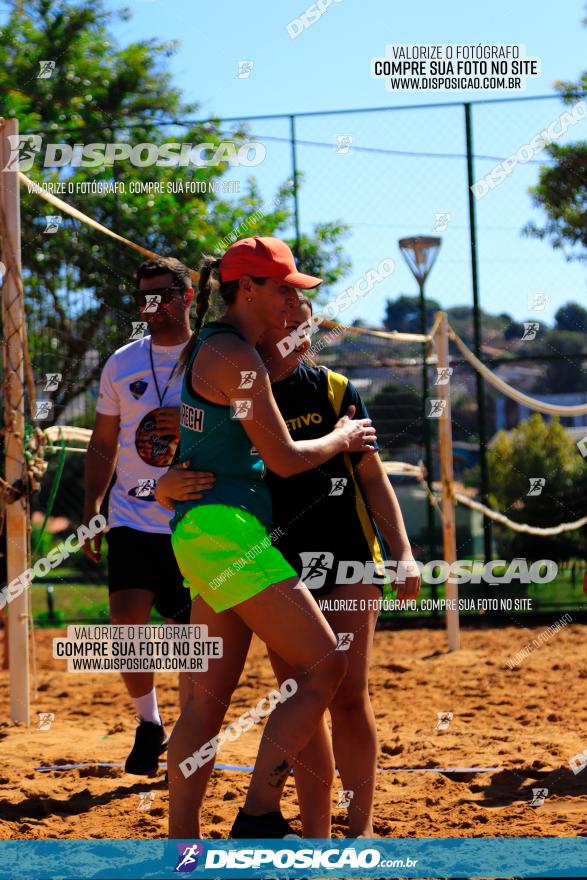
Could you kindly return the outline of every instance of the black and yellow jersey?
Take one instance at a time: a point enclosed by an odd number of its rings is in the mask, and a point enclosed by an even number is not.
[[[317,468],[288,478],[282,478],[268,470],[266,475],[273,506],[273,522],[276,546],[312,589],[314,580],[323,583],[323,587],[312,591],[316,596],[335,587],[339,561],[350,561],[382,563],[384,556],[381,541],[355,478],[354,468],[363,453],[341,453]],[[272,384],[273,395],[294,441],[314,439],[331,432],[339,418],[345,415],[350,405],[356,406],[355,418],[368,418],[368,412],[356,388],[346,377],[323,367],[313,367],[302,364],[287,378]]]

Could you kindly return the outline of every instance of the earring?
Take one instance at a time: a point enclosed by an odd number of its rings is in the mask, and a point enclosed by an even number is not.
[[[253,300],[253,298],[251,297],[247,297],[246,300],[248,302],[252,302]]]

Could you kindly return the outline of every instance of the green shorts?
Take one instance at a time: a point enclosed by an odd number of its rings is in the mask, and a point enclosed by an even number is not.
[[[202,504],[189,509],[177,524],[172,535],[172,545],[178,565],[184,578],[184,586],[188,587],[193,598],[199,595],[214,611],[219,612],[242,603],[273,584],[298,575],[273,544],[266,528],[258,518],[244,509],[221,504]]]

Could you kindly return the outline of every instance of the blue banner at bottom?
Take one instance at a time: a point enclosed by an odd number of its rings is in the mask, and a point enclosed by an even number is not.
[[[587,838],[388,839],[278,840],[215,840],[193,841],[129,840],[78,841],[74,840],[42,841],[28,840],[0,842],[0,878],[47,880],[85,880],[90,877],[112,880],[171,878],[330,878],[498,878],[587,877]]]

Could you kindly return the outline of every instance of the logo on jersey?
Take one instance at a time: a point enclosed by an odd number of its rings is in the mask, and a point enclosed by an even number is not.
[[[148,383],[142,380],[138,380],[130,383],[129,388],[132,395],[136,400],[143,396],[148,386]]]
[[[181,408],[180,422],[181,426],[199,433],[203,432],[204,424],[204,418],[205,414],[204,410],[182,403]]]
[[[146,501],[154,501],[155,497],[154,493],[156,485],[156,479],[147,478],[147,479],[138,479],[138,486],[135,487],[128,492],[128,496],[139,498]]]
[[[179,440],[178,435],[173,433],[163,434],[159,433],[157,426],[157,418],[158,408],[146,414],[137,428],[135,436],[135,444],[137,452],[141,459],[153,467],[164,467],[169,466],[177,447]]]
[[[290,432],[300,429],[304,426],[308,426],[311,424],[321,424],[323,420],[322,414],[312,412],[286,421],[286,424]]]

